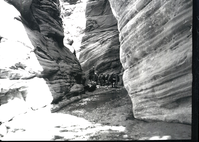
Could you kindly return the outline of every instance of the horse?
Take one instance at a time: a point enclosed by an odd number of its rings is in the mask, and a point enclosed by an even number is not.
[[[109,85],[109,80],[108,82],[109,76],[109,74],[106,74],[105,77],[105,84],[108,85]]]
[[[118,82],[119,82],[119,75],[114,73],[112,73],[109,77],[108,82],[111,82],[112,88],[116,87]]]

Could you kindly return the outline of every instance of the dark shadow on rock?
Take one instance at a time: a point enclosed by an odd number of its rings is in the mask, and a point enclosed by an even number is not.
[[[80,3],[82,1],[80,0],[63,0],[64,2],[68,2],[70,5]]]

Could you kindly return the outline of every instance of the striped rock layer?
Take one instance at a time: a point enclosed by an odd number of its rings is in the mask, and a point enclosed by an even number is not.
[[[82,70],[79,62],[74,54],[67,48],[63,44],[64,33],[63,32],[62,21],[60,17],[59,1],[47,0],[20,0],[16,1],[12,0],[8,0],[5,2],[1,0],[1,5],[14,15],[7,16],[1,23],[1,27],[2,29],[0,33],[1,38],[0,49],[0,113],[5,115],[1,115],[0,121],[4,121],[8,120],[17,114],[25,110],[26,106],[36,109],[51,103],[56,103],[60,97],[67,95],[73,85],[76,82],[77,76],[82,74]],[[10,22],[5,20],[9,20],[13,23],[12,27],[8,27]],[[7,30],[7,32],[3,32],[3,28]],[[2,24],[7,22],[7,24]]]
[[[98,74],[103,73],[110,73],[114,72],[116,73],[120,73],[122,66],[120,62],[119,55],[119,33],[117,27],[117,21],[113,15],[111,10],[110,5],[108,0],[101,0],[97,1],[88,1],[86,7],[85,13],[86,17],[86,24],[85,35],[83,36],[81,46],[79,60],[83,70],[87,74],[90,69],[94,66]]]
[[[191,118],[192,106],[191,102],[192,96],[192,0],[133,0],[109,0],[113,13],[116,18],[118,23],[118,27],[120,43],[120,60],[124,69],[123,79],[125,88],[126,88],[132,101],[133,107],[132,108],[135,118],[147,120],[155,120],[186,123],[191,124]]]
[[[98,72],[106,72],[121,71],[120,62],[124,70],[123,77],[124,86],[125,86],[132,101],[133,106],[132,108],[135,118],[146,120],[155,120],[173,122],[177,122],[191,124],[191,115],[192,105],[191,101],[192,97],[192,16],[192,0],[124,0],[90,0],[87,4],[86,13],[87,21],[85,35],[82,40],[82,43],[80,57],[80,62],[84,71],[88,71],[94,64]]]

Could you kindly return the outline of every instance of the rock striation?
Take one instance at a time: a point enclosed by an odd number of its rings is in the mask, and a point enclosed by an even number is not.
[[[88,75],[88,71],[94,66],[98,74],[103,73],[120,73],[122,66],[120,62],[119,55],[119,50],[120,45],[119,40],[119,33],[117,27],[117,21],[112,13],[109,2],[108,0],[95,0],[89,1],[87,1],[86,10],[85,9],[86,23],[85,34],[82,39],[82,43],[80,49],[80,53],[79,60],[83,70],[84,71],[86,75]]]
[[[2,23],[9,23],[9,21],[1,21],[1,29],[0,36],[1,36],[0,51],[0,113],[5,115],[0,118],[1,122],[7,121],[17,114],[22,113],[28,108],[37,109],[51,103],[56,103],[59,99],[67,94],[75,83],[79,83],[81,79],[82,70],[79,62],[74,54],[69,49],[64,46],[63,41],[64,36],[63,32],[62,21],[60,17],[59,1],[47,0],[17,0],[19,1],[11,0],[5,0],[7,2],[1,1],[1,6],[4,6],[8,8],[7,10],[14,11],[10,17],[10,21],[14,22],[12,26],[16,26],[10,31],[9,27]],[[14,37],[12,38],[6,33],[11,32],[10,34]],[[8,31],[2,32],[3,28]],[[18,10],[17,12],[14,7]]]
[[[191,114],[192,106],[191,102],[192,96],[191,85],[192,87],[192,1],[182,0],[178,0],[174,1],[170,0],[140,0],[116,0],[88,0],[86,8],[86,25],[85,34],[82,40],[82,44],[79,59],[83,70],[88,73],[88,71],[94,64],[96,69],[100,73],[107,73],[120,70],[120,61],[124,70],[123,77],[124,85],[128,92],[133,104],[133,109],[134,117],[138,119],[149,120],[156,120],[172,122],[177,122],[191,124]]]
[[[0,0],[0,6],[6,6],[10,12],[14,7],[19,11],[15,11],[14,15],[4,17],[0,24],[0,105],[0,114],[7,114],[0,117],[0,122],[10,120],[14,115],[24,112],[26,108],[37,109],[52,102],[57,103],[64,95],[66,100],[68,94],[76,87],[75,82],[80,82],[82,71],[87,74],[90,68],[94,65],[97,73],[120,73],[124,68],[123,79],[123,83],[131,99],[133,105],[132,109],[135,118],[145,120],[153,120],[191,124],[192,96],[192,0],[126,0],[88,0],[85,13],[86,19],[86,24],[78,61],[75,55],[63,44],[64,32],[60,16],[59,1],[55,0],[6,0],[11,6]],[[14,21],[15,28],[7,26]],[[9,35],[3,30],[5,29],[14,33]],[[72,5],[78,1],[70,1]],[[10,18],[12,22],[4,22]],[[3,11],[0,11],[0,15],[2,16]],[[71,6],[72,10],[75,7]]]
[[[124,72],[123,77],[124,85],[128,92],[133,104],[133,108],[132,108],[135,118],[146,120],[156,120],[172,122],[177,122],[191,124],[191,119],[192,106],[191,102],[192,98],[192,0],[146,0],[125,0],[127,1],[119,0],[109,0],[113,13],[117,20],[118,24],[120,47],[120,60],[125,71]]]

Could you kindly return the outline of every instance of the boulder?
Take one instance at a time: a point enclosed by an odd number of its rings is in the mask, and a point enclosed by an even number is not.
[[[80,92],[84,91],[84,86],[81,84],[75,84],[71,87],[70,92],[71,93],[76,92]]]
[[[89,83],[84,87],[85,91],[91,92],[95,91],[97,87],[96,82],[92,81],[93,82]]]
[[[84,93],[85,93],[84,86],[81,84],[74,84],[71,88],[69,94],[67,94],[67,98],[76,96],[81,95]]]

